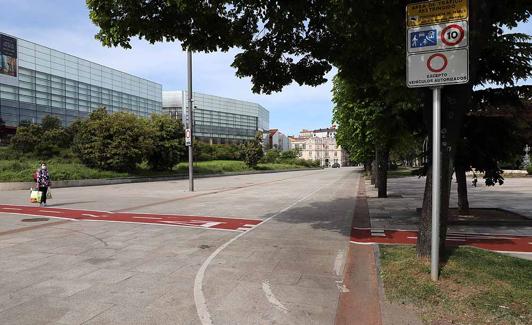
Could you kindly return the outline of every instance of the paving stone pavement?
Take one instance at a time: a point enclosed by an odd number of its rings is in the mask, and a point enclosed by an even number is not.
[[[425,183],[425,178],[412,177],[388,178],[388,190],[389,198],[377,198],[377,189],[366,180],[366,188],[372,229],[391,229],[416,230],[419,219],[416,209],[421,208]],[[468,179],[468,197],[471,208],[498,208],[517,213],[532,220],[532,177],[505,178],[505,184],[488,187],[479,182],[477,187],[472,186],[471,178]],[[504,234],[522,236],[532,236],[532,226],[510,226],[506,225],[496,226],[462,225],[450,225],[449,230],[453,232]],[[456,184],[453,179],[451,192],[450,207],[457,207]],[[517,256],[532,259],[530,254],[513,254]]]
[[[187,181],[182,181],[55,189],[51,206],[76,209],[162,213],[267,219],[273,215],[277,216],[239,238],[214,257],[208,266],[201,286],[213,324],[334,324],[349,239],[354,206],[355,190],[360,171],[353,168],[337,169],[205,179],[197,180],[194,196],[187,192]],[[156,225],[95,221],[60,221],[52,218],[47,221],[21,222],[34,217],[0,212],[0,323],[8,325],[41,324],[200,324],[194,298],[195,279],[201,266],[216,249],[235,237],[240,232]],[[0,204],[25,205],[27,198],[27,191],[0,192]]]

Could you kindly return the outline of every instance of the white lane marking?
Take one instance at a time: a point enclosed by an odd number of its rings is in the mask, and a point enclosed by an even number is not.
[[[338,288],[341,293],[346,293],[351,291],[347,288],[343,282],[344,281],[336,281],[336,284]]]
[[[1,208],[4,210],[20,211],[23,209],[17,208]]]
[[[203,280],[205,276],[205,271],[214,258],[224,249],[239,238],[252,231],[291,208],[310,197],[322,189],[324,187],[321,187],[308,194],[266,219],[255,227],[234,237],[216,249],[204,262],[199,269],[195,277],[194,284],[194,299],[198,316],[200,319],[202,325],[212,325],[213,323],[207,307],[206,300],[203,291]]]
[[[100,217],[102,216],[99,216],[91,214],[81,214],[84,216],[96,218]]]
[[[341,275],[342,267],[344,260],[344,251],[345,250],[341,249],[339,250],[338,251],[337,256],[336,256],[334,264],[334,270],[337,276],[339,276]]]
[[[157,220],[161,220],[164,218],[154,217],[140,217],[134,216],[131,218],[138,219],[144,219]]]
[[[271,289],[271,285],[270,285],[269,281],[264,281],[262,284],[262,288],[265,294],[268,301],[275,307],[281,311],[287,314],[288,310],[277,298],[276,298]]]
[[[377,243],[373,242],[364,242],[350,241],[350,243],[362,245],[373,245]]]
[[[61,216],[46,216],[35,214],[20,212],[6,212],[9,214],[24,216],[39,217],[44,217],[54,219],[66,220],[73,221],[78,221],[80,220]]]
[[[45,210],[39,210],[39,212],[44,212],[51,213],[60,214],[63,213],[59,211]]]
[[[494,252],[503,253],[514,253],[526,255],[532,255],[532,252],[515,251],[496,251]]]
[[[203,230],[206,230],[195,225],[175,224],[156,222],[152,222],[130,221],[116,221],[112,220],[86,219],[69,219],[74,221],[91,222],[104,222],[119,223],[134,224],[134,225],[138,224],[142,224],[152,226],[162,226],[179,227]],[[213,228],[207,228],[210,230],[224,231],[235,232],[241,232],[233,229]],[[67,219],[69,218],[57,217],[50,217],[52,218]],[[39,217],[43,217],[40,214]]]
[[[207,222],[203,221],[201,222],[205,222],[199,226],[201,227],[208,228],[216,227],[215,226],[222,224],[222,222]]]
[[[407,239],[417,239],[417,236],[408,236]]]

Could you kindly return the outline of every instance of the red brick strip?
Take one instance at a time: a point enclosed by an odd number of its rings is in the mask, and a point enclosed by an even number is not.
[[[337,310],[335,324],[338,325],[352,325],[356,324],[373,325],[382,325],[379,294],[378,277],[373,246],[360,245],[350,244],[345,269],[344,279],[343,283],[349,291],[341,293]],[[365,184],[364,177],[361,175],[359,184],[353,221],[353,227],[370,227],[369,212],[365,190]]]

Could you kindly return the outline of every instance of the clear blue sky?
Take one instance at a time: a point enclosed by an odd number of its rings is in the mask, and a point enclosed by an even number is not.
[[[88,18],[88,11],[84,0],[1,0],[0,23],[0,31],[68,53],[160,83],[164,90],[186,89],[186,57],[179,45],[166,43],[153,45],[143,41],[134,41],[132,50],[126,50],[119,48],[106,48],[93,38],[98,29]],[[331,122],[331,79],[334,73],[328,75],[329,82],[318,87],[301,87],[295,84],[285,88],[282,92],[271,95],[257,95],[250,92],[251,84],[249,79],[240,79],[235,76],[235,71],[230,65],[236,52],[228,53],[198,54],[194,55],[194,91],[256,102],[270,110],[270,127],[279,129],[287,134],[296,134],[302,128],[310,129],[330,126]],[[520,26],[519,31],[532,34],[532,23]]]

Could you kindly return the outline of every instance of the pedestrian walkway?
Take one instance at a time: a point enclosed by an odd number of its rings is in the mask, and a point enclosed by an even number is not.
[[[447,245],[467,245],[499,252],[510,252],[520,257],[532,258],[532,203],[530,199],[532,195],[532,178],[508,178],[503,186],[488,187],[484,186],[474,187],[469,184],[469,195],[470,209],[481,209],[481,213],[488,213],[495,208],[510,212],[508,220],[479,220],[467,221],[466,219],[454,220],[449,224],[447,240]],[[367,189],[368,205],[370,217],[370,225],[352,228],[351,242],[364,243],[407,244],[416,244],[420,209],[422,204],[425,179],[416,177],[390,178],[388,184],[389,198],[378,198],[376,189],[367,180],[365,184]],[[450,207],[457,207],[456,186],[453,181],[450,203]]]

